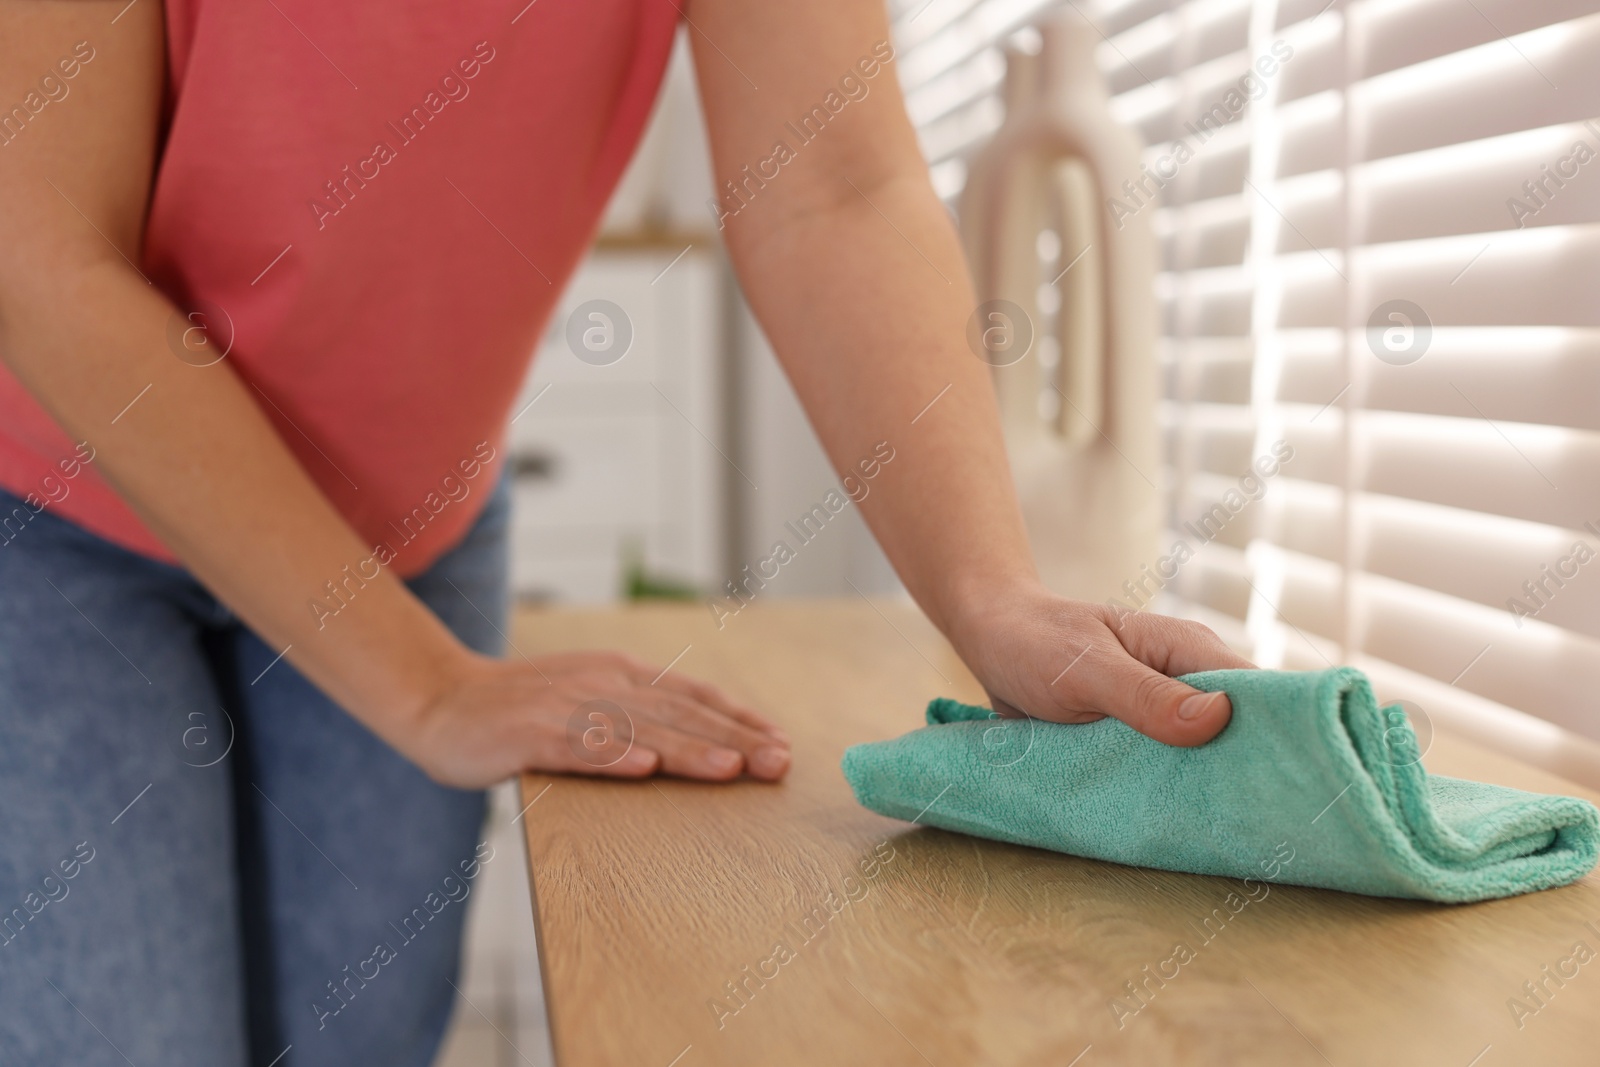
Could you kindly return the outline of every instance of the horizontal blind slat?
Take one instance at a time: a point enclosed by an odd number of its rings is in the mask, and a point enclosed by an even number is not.
[[[1353,128],[1357,133],[1354,161],[1369,161],[1591,118],[1600,89],[1600,14],[1540,29],[1505,40],[1498,40],[1358,82],[1349,89]],[[1280,174],[1289,175],[1340,166],[1341,143],[1338,107],[1329,108],[1324,98],[1338,94],[1321,91],[1287,103],[1282,109],[1284,128]]]
[[[1437,327],[1421,360],[1401,367],[1386,363],[1358,347],[1358,355],[1367,360],[1364,407],[1370,410],[1449,416],[1462,414],[1462,396],[1469,397],[1486,418],[1498,422],[1538,424],[1600,432],[1600,330],[1554,328]],[[1252,353],[1248,337],[1169,339],[1163,344],[1160,362],[1168,396],[1184,395],[1194,402],[1212,405],[1248,407],[1250,399]],[[1279,402],[1321,408],[1349,385],[1340,351],[1341,336],[1336,330],[1281,331],[1270,338],[1283,354],[1277,395]],[[1357,335],[1355,345],[1365,345],[1365,335]]]
[[[1362,484],[1371,492],[1573,529],[1600,518],[1600,434],[1524,424],[1496,423],[1473,415],[1466,403],[1467,416],[1455,418],[1372,411],[1356,413],[1354,431]],[[1249,409],[1219,405],[1168,405],[1161,410],[1168,454],[1183,451],[1197,469],[1236,478],[1251,465],[1256,428]],[[1295,454],[1282,468],[1288,476],[1329,485],[1344,484],[1343,449],[1337,406],[1318,416],[1312,407],[1282,406],[1283,436]]]
[[[1600,675],[1600,642],[1531,620],[1519,629],[1512,625],[1504,613],[1373,576],[1361,575],[1357,577],[1357,602],[1362,623],[1364,648],[1400,666],[1531,713],[1579,733],[1600,737],[1600,722],[1592,713],[1593,679]]]

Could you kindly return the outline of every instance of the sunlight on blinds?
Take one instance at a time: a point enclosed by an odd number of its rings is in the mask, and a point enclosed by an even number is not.
[[[1093,19],[1104,40],[1097,54],[1117,116],[1147,143],[1142,171],[1105,195],[1107,226],[1126,213],[1151,211],[1160,240],[1167,544],[1190,550],[1171,578],[1130,576],[1127,604],[1201,619],[1264,665],[1310,670],[1343,661],[1366,668],[1381,692],[1532,756],[1574,744],[1550,725],[1600,740],[1592,693],[1600,674],[1600,303],[1600,10],[1595,0],[1190,0],[1111,0],[1067,4],[1022,0],[908,0],[893,4],[902,80],[939,193],[953,201],[965,179],[965,159],[1000,125],[1005,43],[1038,17],[1065,9]],[[1241,478],[1277,451],[1290,453],[1241,493]]]

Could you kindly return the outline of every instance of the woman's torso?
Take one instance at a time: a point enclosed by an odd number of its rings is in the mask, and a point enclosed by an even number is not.
[[[607,199],[634,148],[660,85],[678,17],[669,0],[540,0],[528,5],[478,2],[323,5],[300,0],[239,4],[203,0],[167,0],[169,95],[140,268],[181,307],[168,339],[176,357],[198,365],[227,343],[227,362],[249,385],[303,467],[369,544],[388,543],[400,573],[417,573],[460,537],[494,483],[503,424],[541,328],[593,233]],[[172,558],[88,464],[66,482],[57,463],[76,449],[9,373],[0,368],[0,486],[49,501],[56,513],[139,552]],[[209,348],[184,344],[184,329],[204,325]],[[56,490],[42,492],[40,480],[53,473]]]

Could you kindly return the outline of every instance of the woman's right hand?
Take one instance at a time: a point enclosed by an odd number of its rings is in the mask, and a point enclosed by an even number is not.
[[[461,788],[482,788],[524,771],[560,772],[634,778],[660,773],[709,781],[729,781],[744,772],[760,780],[782,779],[790,764],[789,740],[778,727],[716,687],[617,652],[585,651],[506,660],[470,655],[453,674],[452,680],[413,720],[397,741],[401,751],[440,783]]]

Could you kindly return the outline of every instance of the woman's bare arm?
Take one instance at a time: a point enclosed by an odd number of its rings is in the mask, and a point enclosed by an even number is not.
[[[883,440],[897,453],[861,503],[865,517],[916,601],[953,642],[1002,710],[1070,722],[1112,714],[1165,742],[1196,745],[1220,732],[1231,712],[1225,695],[1211,698],[1166,676],[1209,667],[1249,666],[1203,626],[1144,614],[1114,623],[1099,606],[1052,597],[1037,581],[1007,463],[988,366],[967,349],[964,329],[977,304],[954,226],[933,191],[899,91],[882,0],[821,0],[803,5],[691,0],[688,10],[721,201],[723,234],[742,282],[837,471],[846,475]],[[1081,652],[1083,663],[1062,677]]]

